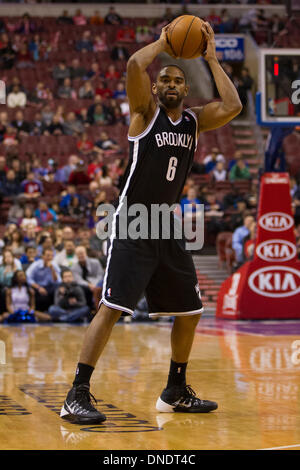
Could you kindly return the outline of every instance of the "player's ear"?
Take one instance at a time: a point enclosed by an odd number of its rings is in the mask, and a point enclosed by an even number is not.
[[[185,88],[184,96],[188,96],[190,88],[187,84]]]
[[[152,91],[155,96],[157,93],[157,87],[156,83],[153,83],[152,86]]]

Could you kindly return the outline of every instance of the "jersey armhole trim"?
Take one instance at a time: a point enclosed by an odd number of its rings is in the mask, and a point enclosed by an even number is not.
[[[128,140],[130,141],[134,141],[138,139],[140,139],[146,136],[151,130],[158,116],[160,111],[160,107],[158,106],[156,110],[152,119],[147,127],[143,132],[136,136],[135,137],[131,136],[130,137],[128,133]]]
[[[196,114],[189,108],[188,108],[184,110],[194,118],[196,124],[195,141],[195,152],[197,148],[198,139],[199,139],[200,132],[198,132],[198,120]]]

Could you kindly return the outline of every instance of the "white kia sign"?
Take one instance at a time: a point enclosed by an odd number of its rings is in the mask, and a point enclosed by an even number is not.
[[[285,231],[289,229],[294,226],[294,221],[292,217],[288,214],[280,212],[271,212],[263,215],[259,220],[259,224],[263,229],[274,232],[278,232]]]
[[[296,245],[289,241],[284,240],[280,239],[272,239],[261,243],[256,247],[256,255],[265,261],[270,262],[276,262],[280,261],[282,262],[294,259],[297,253]]]
[[[255,271],[249,276],[248,283],[249,287],[255,292],[260,295],[267,297],[280,298],[292,296],[300,293],[300,271],[296,269],[286,266],[272,266],[262,268]]]

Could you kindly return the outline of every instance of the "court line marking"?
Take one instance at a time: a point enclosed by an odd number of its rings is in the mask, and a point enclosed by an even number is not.
[[[259,449],[257,450],[271,450],[286,449],[291,448],[300,447],[300,444],[294,444],[296,445],[292,445],[282,446],[269,448]]]

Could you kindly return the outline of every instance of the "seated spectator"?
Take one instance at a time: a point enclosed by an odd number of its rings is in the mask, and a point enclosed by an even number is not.
[[[49,106],[48,104],[44,106],[41,111],[42,120],[45,125],[45,126],[49,126],[51,124],[54,114],[53,109],[52,111],[50,104]]]
[[[118,25],[122,24],[122,19],[120,15],[116,13],[116,12],[114,7],[110,7],[109,11],[105,17],[104,22],[106,24],[114,25]]]
[[[247,180],[251,179],[251,175],[249,170],[245,164],[244,160],[243,159],[239,159],[235,165],[234,165],[230,171],[229,176],[230,181]]]
[[[93,51],[97,53],[98,52],[104,52],[108,51],[108,47],[107,42],[106,32],[102,32],[101,35],[96,35],[94,41],[93,47]]]
[[[16,60],[17,62],[16,67],[21,69],[22,68],[33,68],[34,66],[31,54],[26,43],[23,43],[20,48],[16,56]]]
[[[248,236],[250,232],[250,228],[254,220],[254,218],[253,217],[248,215],[244,219],[243,224],[244,225],[239,227],[234,231],[232,239],[232,247],[235,253],[235,255],[236,261],[238,266],[242,264],[244,261],[244,249],[243,251],[244,243],[244,239]]]
[[[48,207],[47,203],[43,201],[40,201],[39,204],[38,209],[36,209],[35,213],[35,217],[37,218],[39,226],[42,227],[52,226],[54,224],[53,223],[57,222],[57,215],[53,209]]]
[[[230,221],[229,220],[230,226],[230,230],[233,231],[237,228],[243,224],[243,221],[246,215],[248,215],[246,202],[243,198],[243,196],[239,196],[236,202],[234,203],[234,207],[236,210],[235,212],[231,214]]]
[[[37,247],[37,254],[40,258],[42,256],[43,252],[47,249],[51,250],[54,258],[56,255],[56,250],[54,247],[52,238],[50,232],[45,230],[40,230],[42,231],[39,231],[35,238],[35,243]],[[28,242],[32,244],[32,241]]]
[[[72,271],[68,270],[64,270],[62,273],[62,283],[56,288],[54,298],[54,304],[49,308],[48,312],[52,319],[62,322],[66,322],[70,323],[87,318],[90,310],[87,303],[84,291],[81,286],[74,281],[74,277]]]
[[[104,152],[99,149],[99,147],[96,154],[93,158],[92,162],[88,165],[87,172],[88,175],[90,179],[94,178],[94,175],[102,168],[103,164],[103,160]]]
[[[17,27],[16,32],[20,33],[21,34],[30,34],[35,32],[37,28],[35,22],[33,21],[28,13],[24,13],[22,19]]]
[[[6,132],[3,137],[3,144],[8,148],[17,146],[19,142],[18,140],[17,129],[12,126],[8,126],[6,129]]]
[[[32,55],[32,57],[34,61],[43,60],[47,60],[51,49],[50,45],[44,40],[41,40],[40,36],[37,33],[32,39],[30,42],[28,47],[29,51]]]
[[[83,26],[87,24],[87,20],[85,16],[83,15],[81,10],[79,8],[76,12],[74,18],[73,16],[73,21],[74,25],[81,26]]]
[[[224,167],[224,162],[220,161],[219,160],[216,164],[215,169],[212,170],[212,177],[215,182],[224,181],[228,180],[227,179],[227,172],[225,168]]]
[[[215,32],[219,32],[219,26],[221,22],[221,18],[220,16],[216,14],[216,12],[214,8],[211,8],[211,9],[208,16],[206,17],[206,21],[210,24],[214,31]]]
[[[23,90],[22,92],[17,84],[16,86],[15,84],[12,91],[8,94],[7,99],[7,106],[10,108],[21,107],[25,107],[26,105],[27,99],[26,95]]]
[[[16,54],[12,47],[11,42],[10,42],[7,34],[6,33],[2,33],[0,37],[0,69],[8,70],[12,68],[13,67],[15,62]]]
[[[78,114],[77,115],[77,116],[80,121],[84,126],[85,128],[90,126],[90,120],[88,114],[88,109],[86,108],[82,108]]]
[[[242,158],[242,152],[240,150],[236,150],[234,153],[234,158],[229,161],[228,168],[228,172],[230,172],[230,171],[235,164],[236,164],[238,160]]]
[[[118,79],[116,80],[120,79],[120,73],[116,68],[114,64],[110,64],[108,67],[108,69],[105,75],[105,78],[111,80]]]
[[[76,155],[71,155],[68,160],[68,164],[59,169],[56,174],[56,181],[62,182],[63,183],[67,183],[70,175],[76,167],[78,162],[79,162],[79,157]]]
[[[59,268],[53,260],[53,251],[50,249],[45,249],[42,255],[42,259],[33,262],[26,271],[26,275],[29,286],[34,289],[35,293],[36,308],[40,311],[45,312],[53,303],[54,290],[61,281],[60,270]]]
[[[63,61],[60,61],[53,69],[52,73],[53,79],[58,81],[60,85],[66,78],[70,78],[71,75],[70,70],[66,65],[67,64]]]
[[[109,118],[108,113],[107,113],[105,108],[100,104],[97,104],[94,109],[94,112],[93,112],[91,124],[104,125],[108,125],[109,123]]]
[[[70,268],[72,267],[74,263],[78,261],[77,257],[75,253],[75,243],[71,240],[66,240],[64,243],[64,249],[58,252],[55,257],[54,261],[61,269],[64,268]]]
[[[135,32],[133,28],[132,28],[128,25],[124,25],[122,28],[118,29],[116,37],[116,41],[122,43],[131,43],[135,42]]]
[[[253,221],[249,228],[249,235],[244,238],[244,255],[245,261],[247,261],[253,259],[255,246],[256,230],[256,223],[254,219]]]
[[[60,121],[60,117],[58,115],[54,115],[52,121],[49,126],[46,127],[46,130],[49,134],[54,135],[63,135],[64,133],[64,128]]]
[[[103,151],[113,151],[118,152],[120,151],[120,147],[115,140],[111,139],[105,131],[100,132],[100,139],[96,142],[95,143],[94,150],[99,152],[99,148]]]
[[[216,195],[213,193],[208,193],[206,196],[205,207],[205,211],[206,215],[222,216],[223,214],[222,209],[222,205],[217,199]]]
[[[219,33],[223,34],[226,33],[232,33],[234,32],[235,24],[235,20],[232,18],[230,16],[227,9],[223,9],[222,8],[220,18],[221,16],[221,21],[219,25]]]
[[[11,286],[11,283],[14,272],[20,267],[16,263],[12,253],[10,249],[6,247],[3,250],[3,254],[0,258],[0,312],[5,312],[6,308],[5,295],[6,297],[6,289]],[[0,317],[1,322],[2,317]]]
[[[80,88],[78,93],[78,97],[81,99],[93,99],[95,95],[95,92],[91,82],[87,80],[84,83]]]
[[[44,123],[42,119],[42,116],[40,112],[37,112],[34,117],[34,119],[32,123],[31,124],[30,135],[34,135],[38,136],[44,134],[47,128]]]
[[[147,26],[138,26],[136,30],[136,41],[138,44],[145,43],[143,44],[149,43],[153,41],[153,35],[149,27]]]
[[[22,265],[23,270],[26,271],[29,266],[35,261],[39,259],[38,255],[37,257],[37,252],[36,247],[31,245],[27,245],[25,248],[25,253],[20,257],[20,261]]]
[[[24,209],[24,213],[22,218],[20,222],[20,228],[23,229],[27,229],[25,228],[29,225],[31,225],[36,228],[37,226],[38,228],[38,221],[34,214],[33,208],[29,205],[26,205]]]
[[[190,187],[188,189],[186,197],[182,198],[180,202],[181,209],[182,213],[182,215],[186,214],[190,216],[191,216],[196,213],[197,209],[197,205],[201,204],[201,200],[197,197],[197,192],[195,187]]]
[[[89,184],[90,181],[88,176],[84,167],[84,163],[83,161],[79,161],[74,171],[70,174],[68,183],[72,185],[82,185]]]
[[[130,122],[130,111],[128,99],[127,98],[121,103],[120,104],[121,114],[124,120],[125,124],[125,125],[129,126]]]
[[[44,83],[43,82],[39,82],[36,86],[35,90],[31,93],[29,101],[35,103],[42,103],[45,101],[50,101],[53,99],[53,95],[49,88],[46,88]]]
[[[87,133],[85,132],[83,132],[80,136],[78,141],[76,145],[79,152],[83,155],[89,155],[93,150],[94,145],[93,144],[92,140],[89,139]]]
[[[90,24],[95,25],[102,25],[104,22],[104,18],[101,17],[99,10],[95,10],[93,15],[90,19]]]
[[[64,24],[73,25],[74,23],[73,18],[69,17],[69,15],[68,10],[64,10],[61,16],[57,18],[57,23],[60,24]]]
[[[111,98],[113,94],[112,92],[107,86],[104,82],[105,81],[102,81],[98,82],[98,85],[95,92],[97,94],[95,95],[99,95],[103,98]]]
[[[0,324],[4,319],[5,323],[24,322],[46,321],[50,319],[48,315],[35,310],[35,298],[33,289],[28,286],[26,276],[23,270],[18,270],[14,272],[11,283],[11,287],[6,289],[6,311],[0,318]]]
[[[23,196],[27,199],[35,199],[41,196],[43,192],[43,187],[41,181],[36,178],[34,174],[35,173],[31,171],[27,174],[27,178],[23,181],[21,185],[22,195]]]
[[[273,39],[274,40],[281,31],[284,30],[285,25],[283,21],[280,18],[278,14],[273,14],[270,19],[269,22],[268,28],[271,30]]]
[[[0,115],[0,143],[2,142],[4,138],[4,134],[6,133],[7,126],[9,126],[8,116],[7,112],[1,112]]]
[[[6,174],[8,170],[7,164],[6,162],[6,158],[4,156],[0,156],[0,183],[4,182],[6,178]]]
[[[97,171],[94,177],[96,182],[98,183],[100,187],[111,186],[112,186],[112,179],[109,174],[109,170],[107,166],[103,164],[102,168]]]
[[[205,157],[203,162],[205,166],[206,173],[210,173],[215,167],[217,162],[221,160],[224,164],[225,163],[225,159],[223,155],[220,152],[219,154],[219,150],[217,147],[213,147],[211,153]]]
[[[100,70],[99,65],[97,62],[93,62],[91,65],[91,68],[87,73],[85,78],[88,79],[95,79],[101,77],[101,73]]]
[[[241,73],[241,77],[238,78],[236,87],[243,107],[241,114],[245,114],[246,108],[248,101],[248,91],[251,91],[252,86],[254,82],[253,78],[250,76],[248,68],[244,67],[243,66]]]
[[[126,85],[122,82],[120,82],[117,84],[117,88],[113,93],[113,98],[116,99],[123,99],[127,97],[125,86]]]
[[[69,112],[67,115],[65,122],[63,124],[64,134],[67,135],[75,135],[80,134],[84,131],[84,127],[80,120],[78,119],[77,118],[74,112]]]
[[[110,54],[111,59],[115,61],[120,60],[128,61],[130,55],[128,49],[119,43],[114,46],[111,52],[111,56]]]
[[[18,200],[19,199],[15,199],[11,205],[8,212],[7,221],[8,224],[15,224],[18,226],[20,225],[20,221],[24,215],[24,211],[23,207]],[[0,240],[0,249],[2,246],[2,244]]]
[[[31,170],[34,174],[37,179],[43,179],[46,174],[47,176],[48,170],[48,169],[43,166],[42,166],[41,162],[39,158],[34,158],[34,159],[32,163]]]
[[[30,132],[31,128],[30,123],[24,120],[24,116],[22,111],[17,111],[15,117],[15,119],[11,122],[12,126],[16,128],[18,132],[18,135],[22,135],[27,136]]]
[[[59,86],[57,93],[58,98],[69,99],[71,98],[76,99],[76,93],[75,91],[72,87],[71,81],[69,78],[65,78],[63,83],[64,84]]]
[[[76,50],[79,52],[93,52],[93,42],[91,36],[91,32],[89,31],[85,31],[82,36],[82,38],[78,41],[76,43]]]
[[[6,197],[14,197],[18,196],[21,192],[21,186],[19,181],[17,178],[13,169],[9,169],[6,174],[5,178],[3,182],[0,182],[0,193],[1,193]]]
[[[70,73],[70,77],[72,80],[74,79],[86,77],[85,76],[87,72],[86,70],[82,65],[81,67],[79,59],[76,58],[72,60],[71,66],[69,69]]]
[[[94,301],[95,305],[98,305],[98,298],[101,291],[102,283],[103,281],[104,271],[98,259],[91,258],[87,256],[86,248],[82,246],[78,246],[76,249],[76,254],[79,261],[73,265],[72,270],[75,280],[78,284],[84,288],[87,300],[89,306],[93,306],[93,293],[94,295]]]

